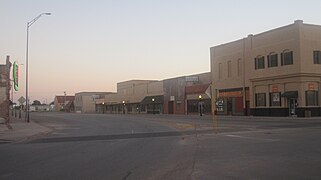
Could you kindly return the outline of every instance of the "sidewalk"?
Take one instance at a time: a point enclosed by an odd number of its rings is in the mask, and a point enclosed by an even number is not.
[[[0,119],[0,144],[6,143],[17,142],[22,142],[34,138],[38,136],[45,135],[51,132],[52,130],[46,127],[40,125],[31,121],[31,122],[27,123],[24,118],[18,119],[20,118],[14,118],[11,117],[9,124],[9,125],[4,124],[4,120]]]

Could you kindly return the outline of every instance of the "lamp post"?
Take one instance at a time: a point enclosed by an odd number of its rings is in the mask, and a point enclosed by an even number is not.
[[[46,15],[51,15],[51,13],[42,13],[35,18],[29,22],[27,22],[27,38],[26,55],[26,120],[29,124],[30,121],[29,112],[29,105],[28,101],[29,103],[28,94],[28,58],[29,42],[29,29],[41,16]]]
[[[124,100],[122,101],[123,105],[123,114],[125,114],[125,105],[126,105]]]
[[[106,103],[102,102],[102,106],[103,110],[102,108],[103,114],[104,114],[105,105],[104,104]]]
[[[66,91],[64,91],[64,112],[66,112]]]
[[[155,114],[155,100],[156,99],[152,98],[153,106],[153,114]]]
[[[202,116],[202,104],[201,99],[202,101],[202,97],[203,96],[199,95],[199,108],[200,116]]]

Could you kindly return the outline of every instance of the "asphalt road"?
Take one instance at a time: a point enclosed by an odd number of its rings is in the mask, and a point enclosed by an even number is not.
[[[0,144],[0,179],[114,179],[118,180],[133,179],[283,179],[321,179],[321,119],[273,118],[227,117],[218,117],[218,127],[214,130],[212,126],[211,117],[162,115],[108,115],[52,113],[32,113],[32,119],[40,124],[52,129],[52,133],[46,136],[38,137],[26,142],[6,144]]]

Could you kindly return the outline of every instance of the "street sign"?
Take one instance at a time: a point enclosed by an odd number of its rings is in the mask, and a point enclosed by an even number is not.
[[[24,104],[26,101],[26,100],[22,95],[18,100],[18,101],[20,104]]]
[[[18,76],[19,72],[17,71],[19,71],[19,67],[17,62],[15,61],[13,65],[13,78],[14,82],[13,80],[14,84],[14,87],[15,91],[18,91]]]

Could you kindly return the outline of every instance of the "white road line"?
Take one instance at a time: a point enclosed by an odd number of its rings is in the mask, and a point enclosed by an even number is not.
[[[228,135],[224,135],[224,136],[236,138],[249,139],[256,140],[271,141],[279,141],[279,139],[271,139],[261,138],[249,137],[237,135],[230,134]]]

